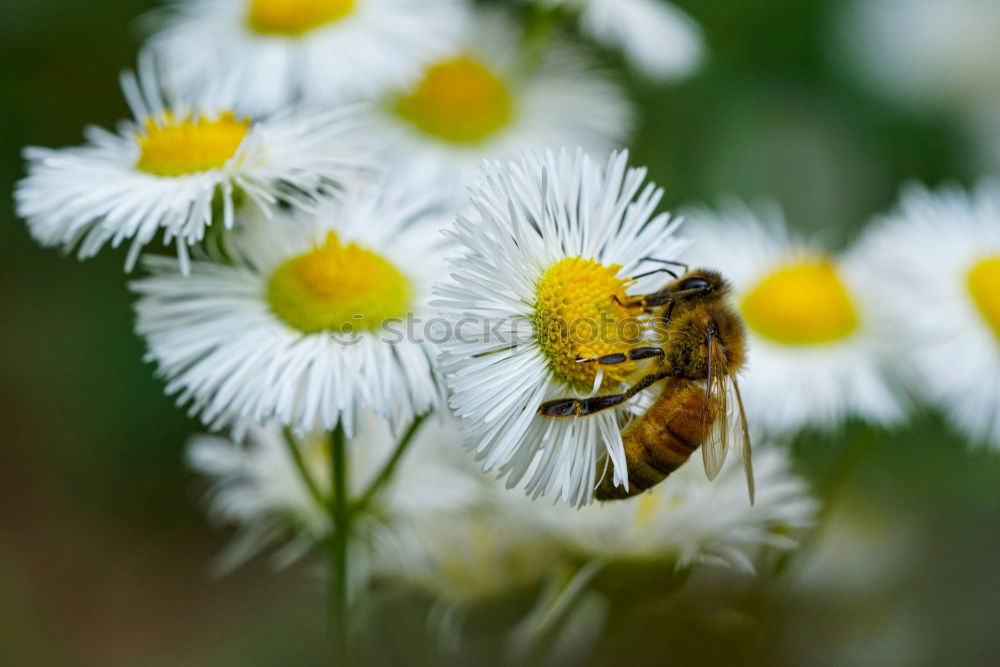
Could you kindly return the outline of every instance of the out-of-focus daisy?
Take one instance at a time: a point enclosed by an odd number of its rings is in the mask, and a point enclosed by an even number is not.
[[[875,89],[906,102],[952,109],[967,109],[987,101],[1000,100],[1000,41],[996,37],[1000,29],[1000,3],[992,0],[856,0],[846,5],[841,23],[841,41],[836,46],[836,53],[847,57],[860,76],[869,79]]]
[[[913,553],[920,548],[919,533],[911,518],[887,502],[874,502],[872,497],[864,497],[850,489],[844,489],[825,509],[824,518],[817,530],[816,538],[801,554],[790,571],[791,587],[809,597],[831,599],[846,606],[859,598],[876,599],[905,584],[903,574]]]
[[[577,361],[628,350],[641,340],[635,309],[626,308],[627,294],[648,293],[653,282],[631,280],[646,257],[675,258],[685,245],[673,235],[678,225],[666,214],[654,214],[663,192],[651,184],[643,185],[645,169],[627,169],[627,153],[616,153],[603,167],[581,151],[525,155],[518,161],[487,165],[480,184],[472,190],[472,213],[460,216],[452,236],[463,248],[465,254],[451,261],[451,281],[436,286],[437,304],[447,310],[456,332],[442,344],[441,363],[452,392],[451,405],[466,420],[485,470],[499,470],[513,487],[532,469],[525,490],[537,496],[556,489],[565,501],[578,505],[591,500],[599,455],[608,452],[617,484],[626,473],[618,410],[607,410],[584,418],[548,419],[535,413],[543,401],[564,396],[584,397],[596,390],[620,388],[637,366],[636,362],[602,367]]]
[[[394,186],[359,191],[307,218],[290,215],[271,220],[249,217],[242,221],[228,243],[231,265],[200,259],[191,263],[190,275],[184,276],[177,261],[162,257],[145,257],[144,265],[152,275],[131,284],[141,297],[137,304],[137,331],[147,339],[148,355],[168,381],[167,388],[213,429],[275,420],[300,432],[333,428],[339,421],[350,435],[356,418],[368,409],[400,426],[435,406],[440,394],[434,375],[431,343],[411,324],[424,310],[431,280],[440,274],[439,198],[432,193],[415,197]]]
[[[56,150],[34,147],[25,149],[28,174],[16,187],[17,212],[26,219],[33,237],[44,245],[76,249],[80,259],[90,257],[108,242],[115,246],[131,238],[126,266],[131,269],[141,248],[162,232],[165,243],[175,243],[183,272],[187,270],[189,246],[199,243],[212,223],[233,227],[235,202],[245,198],[268,215],[278,202],[302,209],[314,208],[318,200],[334,196],[361,168],[370,166],[349,137],[356,134],[357,124],[345,112],[289,113],[262,120],[239,114],[216,99],[227,96],[220,90],[206,92],[194,101],[165,101],[149,59],[140,62],[140,77],[124,73],[121,86],[137,121],[123,123],[116,134],[95,127],[87,128],[87,145]]]
[[[278,547],[274,560],[281,566],[303,555],[327,536],[332,526],[325,505],[331,494],[330,438],[324,433],[312,433],[299,440],[288,441],[276,425],[251,428],[242,443],[207,435],[192,438],[186,451],[190,466],[211,482],[208,497],[209,516],[214,520],[237,528],[236,534],[217,564],[223,572],[237,566],[270,546]],[[357,544],[356,577],[362,578],[372,560],[370,552],[383,541],[382,534],[415,519],[435,515],[442,520],[472,504],[480,495],[480,481],[453,468],[449,450],[459,451],[461,434],[454,422],[431,420],[421,427],[404,457],[391,484],[384,485],[355,528],[363,539]],[[390,458],[395,440],[386,423],[368,416],[348,444],[349,497],[358,498],[367,491]],[[300,464],[312,483],[312,487],[303,476]]]
[[[575,510],[560,505],[539,509],[539,516],[553,536],[568,546],[579,557],[615,561],[671,562],[677,570],[702,562],[720,563],[752,572],[756,558],[764,548],[787,550],[797,546],[795,535],[812,526],[818,505],[803,481],[791,472],[787,455],[776,447],[758,448],[754,462],[758,492],[754,506],[748,504],[742,470],[736,461],[730,461],[714,481],[707,481],[700,464],[689,462],[647,493],[625,500],[610,501]]]
[[[916,108],[951,113],[964,135],[966,146],[986,173],[1000,170],[1000,41],[995,37],[1000,31],[1000,2],[989,0],[856,0],[847,4],[840,24],[840,38],[834,45],[836,55],[876,92]]]
[[[466,185],[464,178],[485,158],[513,157],[518,149],[542,149],[548,147],[579,146],[601,156],[623,142],[631,127],[631,109],[617,86],[595,71],[591,58],[566,44],[556,43],[542,54],[540,63],[526,62],[519,47],[519,30],[501,13],[484,11],[471,16],[458,48],[424,66],[423,72],[409,87],[398,89],[384,98],[372,128],[373,134],[389,148],[395,162],[404,162],[420,172],[433,172],[453,181],[459,191]]]
[[[541,528],[530,512],[513,515],[508,504],[491,502],[496,493],[490,493],[481,472],[475,471],[479,476],[480,496],[457,512],[430,512],[408,516],[405,524],[397,523],[395,528],[380,531],[374,548],[371,569],[373,576],[402,583],[435,599],[427,619],[444,649],[458,645],[466,613],[475,607],[511,596],[535,594],[542,583],[560,569],[562,562],[558,547]],[[433,482],[439,488],[447,488],[457,479],[467,478],[471,472],[453,468]]]
[[[795,238],[786,227],[781,211],[761,209],[757,212],[735,202],[720,212],[691,211],[686,228],[692,239],[692,265],[717,267],[734,285],[734,299],[745,320],[748,334],[748,364],[741,385],[746,408],[753,425],[771,434],[789,434],[807,426],[833,427],[851,415],[876,423],[889,423],[900,417],[901,409],[887,378],[881,355],[894,336],[880,326],[881,320],[875,316],[880,305],[872,297],[864,272],[865,261],[854,255],[836,256],[818,244]]]
[[[918,393],[939,404],[955,427],[974,441],[1000,448],[1000,184],[986,181],[969,194],[958,189],[945,189],[934,193],[915,186],[904,193],[897,211],[876,224],[863,239],[860,250],[871,271],[865,286],[891,323],[895,343],[893,356]]]
[[[538,4],[549,7],[565,7],[579,15],[579,24],[582,31],[604,46],[621,49],[630,63],[645,75],[655,80],[668,80],[686,77],[698,67],[704,55],[704,46],[699,27],[688,15],[674,5],[662,0],[534,0]]]
[[[377,573],[402,580],[438,598],[434,617],[446,639],[458,631],[464,609],[506,595],[538,595],[536,610],[522,622],[512,639],[529,640],[563,616],[547,613],[601,587],[598,579],[642,566],[667,578],[703,563],[721,564],[752,573],[766,553],[787,551],[796,547],[801,534],[813,525],[818,505],[801,480],[790,472],[787,454],[772,447],[758,451],[758,478],[762,492],[755,507],[747,504],[745,484],[737,463],[731,460],[714,482],[707,481],[698,464],[685,465],[662,484],[643,496],[575,509],[562,504],[535,503],[522,496],[493,488],[465,514],[413,517],[408,529],[392,534],[399,541],[377,552],[372,569]],[[601,632],[602,621],[589,625],[594,632]]]
[[[240,91],[239,105],[256,113],[274,112],[293,102],[320,103],[342,103],[345,99],[372,98],[389,87],[403,85],[415,76],[422,63],[453,43],[463,11],[459,0],[180,0],[171,10],[154,14],[152,24],[158,28],[149,42],[171,76],[170,84],[182,91],[195,91],[222,78],[235,81]]]
[[[436,596],[447,606],[463,606],[519,591],[536,584],[553,568],[553,544],[539,529],[539,525],[524,514],[517,517],[500,505],[488,503],[483,489],[487,485],[481,485],[478,502],[467,504],[462,514],[412,516],[411,524],[385,534],[389,539],[381,544],[374,568],[378,574],[401,578],[409,584]],[[453,479],[461,479],[469,475],[452,471],[453,477],[440,478],[435,484],[440,487],[449,487]]]
[[[912,616],[917,612],[907,602],[914,580],[914,554],[923,551],[920,536],[927,533],[914,524],[914,517],[896,505],[888,494],[872,497],[869,492],[863,496],[849,488],[842,489],[824,510],[824,516],[815,536],[789,565],[782,578],[781,586],[788,622],[782,657],[791,664],[852,664],[909,665],[919,663],[930,649],[922,624]]]

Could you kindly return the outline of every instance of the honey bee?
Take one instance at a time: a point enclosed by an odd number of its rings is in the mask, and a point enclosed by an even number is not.
[[[625,427],[622,435],[628,475],[629,489],[614,485],[612,475],[604,474],[594,493],[600,501],[634,496],[656,485],[686,462],[699,446],[708,479],[715,479],[727,455],[732,431],[730,399],[734,399],[739,421],[739,441],[751,505],[755,499],[750,436],[736,375],[745,361],[745,329],[741,318],[729,304],[730,284],[717,272],[705,269],[688,271],[686,265],[665,260],[653,260],[684,268],[681,277],[669,269],[657,269],[641,276],[659,272],[669,273],[674,279],[657,292],[633,298],[621,305],[640,310],[658,319],[658,328],[662,335],[662,345],[633,348],[627,352],[578,361],[608,365],[648,359],[656,360],[647,374],[622,393],[552,400],[542,404],[537,412],[547,418],[562,418],[590,415],[619,405],[660,382],[663,390],[648,409]]]

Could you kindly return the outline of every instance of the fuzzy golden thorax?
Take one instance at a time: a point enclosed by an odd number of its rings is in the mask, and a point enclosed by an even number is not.
[[[664,351],[661,364],[671,370],[673,376],[702,381],[707,378],[709,369],[709,347],[713,339],[721,355],[716,354],[711,363],[724,363],[727,374],[736,373],[745,361],[745,329],[742,319],[729,303],[730,285],[716,272],[699,268],[668,284],[660,293],[674,295],[675,302],[666,306],[658,313]]]

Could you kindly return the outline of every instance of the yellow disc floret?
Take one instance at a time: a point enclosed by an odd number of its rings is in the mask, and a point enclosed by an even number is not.
[[[967,285],[974,302],[985,319],[1000,339],[1000,256],[994,256],[982,260],[976,263],[969,272],[967,278]]]
[[[291,258],[277,268],[268,285],[267,298],[272,311],[286,323],[304,333],[328,331],[345,333],[378,330],[387,320],[406,317],[412,290],[407,279],[386,259],[353,243],[344,246],[332,230],[322,246],[302,255]]]
[[[634,318],[639,311],[625,307],[627,281],[616,277],[621,268],[617,265],[606,266],[592,259],[568,258],[559,261],[545,272],[536,288],[537,299],[534,308],[534,324],[539,343],[555,375],[568,384],[582,390],[590,390],[600,369],[604,371],[604,381],[610,383],[621,382],[636,369],[634,362],[611,365],[599,365],[595,363],[580,363],[579,360],[626,352],[641,340],[642,324]]]
[[[508,123],[513,114],[513,103],[507,86],[497,75],[484,65],[468,57],[459,58],[438,63],[429,68],[414,90],[396,101],[395,110],[400,116],[414,124],[422,131],[448,141],[459,143],[475,143],[484,140]]]
[[[859,325],[859,317],[850,295],[832,263],[824,258],[800,262],[782,267],[769,274],[747,293],[742,303],[742,310],[748,325],[759,334],[776,342],[791,345],[810,345],[832,343],[848,337]]]
[[[343,18],[352,12],[356,0],[251,0],[247,19],[250,26],[254,31],[261,34],[294,37],[300,36],[314,29]]]
[[[635,502],[635,512],[633,518],[633,529],[640,532],[647,528],[652,520],[659,514],[662,488],[657,488],[649,493],[643,493]]]
[[[238,119],[233,112],[226,112],[213,119],[203,117],[195,119],[188,117],[178,119],[168,112],[158,121],[147,117],[143,131],[136,136],[141,151],[135,169],[159,176],[172,177],[185,175],[223,167],[236,153],[247,134],[250,123],[250,119]]]

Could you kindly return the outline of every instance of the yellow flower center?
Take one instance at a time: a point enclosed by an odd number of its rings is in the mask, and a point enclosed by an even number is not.
[[[851,297],[832,263],[825,259],[817,259],[779,268],[759,282],[743,299],[742,310],[748,325],[759,334],[776,342],[791,345],[809,345],[829,343],[844,339],[856,329],[860,320]]]
[[[1000,338],[1000,256],[993,256],[977,262],[968,273],[967,284],[973,299],[988,324],[992,327],[998,338]]]
[[[637,531],[647,528],[653,519],[657,514],[660,502],[660,489],[655,489],[651,492],[643,493],[640,497],[632,502],[636,502],[636,508],[633,520],[633,527]]]
[[[224,112],[215,119],[185,117],[177,119],[168,111],[158,122],[152,118],[146,119],[143,131],[136,136],[141,151],[135,169],[159,176],[174,177],[223,167],[235,154],[246,136],[250,123],[250,119],[238,119],[233,112]]]
[[[513,110],[512,98],[506,85],[496,74],[482,64],[468,57],[459,58],[435,64],[427,70],[422,80],[413,91],[397,100],[394,107],[397,114],[414,124],[422,131],[448,141],[459,143],[474,143],[484,140],[502,127],[510,120]]]
[[[534,309],[534,324],[539,343],[550,364],[552,372],[564,382],[581,390],[591,390],[599,370],[604,370],[604,381],[610,384],[623,381],[635,368],[635,362],[610,365],[577,362],[579,360],[626,352],[640,342],[643,326],[635,317],[639,310],[625,308],[627,281],[615,278],[621,267],[617,265],[605,266],[594,260],[578,258],[568,258],[559,261],[546,271],[537,285]]]
[[[406,278],[387,260],[354,244],[342,245],[335,232],[330,231],[323,245],[305,254],[291,258],[277,268],[268,285],[267,298],[272,311],[289,325],[307,334],[325,331],[346,333],[377,330],[386,320],[405,317],[409,306],[411,287]]]
[[[277,35],[291,37],[298,37],[314,29],[343,18],[352,12],[356,0],[251,0],[247,19],[250,26],[257,33],[268,35]]]

